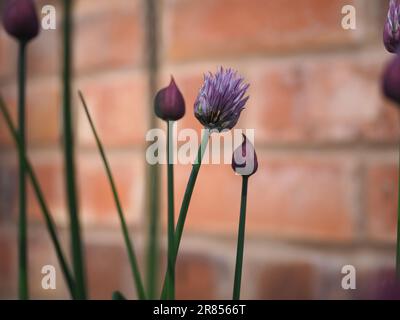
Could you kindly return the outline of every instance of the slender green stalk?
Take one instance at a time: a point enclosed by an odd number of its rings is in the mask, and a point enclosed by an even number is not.
[[[397,237],[396,256],[396,276],[398,281],[400,281],[400,145],[399,148],[399,156],[398,171],[399,169],[398,176],[398,200],[397,217],[398,221],[397,226]]]
[[[167,266],[168,274],[168,299],[173,300],[175,299],[175,263],[173,259],[174,255],[174,233],[175,229],[174,206],[174,177],[173,154],[173,122],[168,120],[167,125],[168,136],[167,141],[167,160],[168,200],[168,268]]]
[[[159,250],[159,191],[159,171],[156,164],[149,168],[148,173],[148,201],[149,218],[148,233],[147,258],[147,295],[149,299],[155,299],[157,287],[158,279]]]
[[[186,218],[191,198],[199,171],[201,166],[201,164],[208,142],[210,134],[210,130],[205,130],[203,135],[202,140],[195,162],[192,167],[192,169],[182,202],[177,224],[175,231],[175,248],[172,259],[174,266],[176,263],[177,257],[182,236]],[[167,276],[169,271],[167,266],[167,271],[166,275],[164,279],[164,283],[161,296],[161,299],[166,299],[167,295],[167,286],[168,278]]]
[[[19,297],[21,300],[25,300],[29,299],[28,280],[28,263],[27,240],[27,219],[26,174],[25,163],[21,152],[19,155],[19,226],[18,241],[19,263],[18,277]],[[21,141],[21,146],[26,154],[26,125],[25,121],[26,113],[25,99],[26,95],[26,42],[20,40],[19,44],[18,65],[18,128]]]
[[[79,95],[94,136],[101,156],[112,191],[118,214],[120,221],[124,239],[127,250],[128,256],[130,262],[132,274],[135,281],[138,296],[140,300],[146,299],[144,288],[137,261],[136,255],[134,251],[134,247],[131,238],[130,239],[128,228],[125,220],[124,215],[119,197],[112,173],[111,168],[107,159],[103,146],[99,137],[93,121],[91,117],[85,100],[81,92],[79,92]]]
[[[157,298],[158,282],[160,265],[159,261],[160,251],[160,241],[159,237],[160,221],[160,164],[146,166],[146,209],[148,221],[147,225],[148,229],[148,234],[146,248],[146,280],[147,296],[151,299]],[[146,43],[148,55],[147,62],[147,67],[149,71],[148,84],[150,97],[154,97],[157,91],[157,87],[159,68],[159,59],[158,55],[159,49],[159,25],[160,25],[158,0],[148,0],[144,2],[146,29]],[[149,112],[148,127],[155,128],[159,125],[153,112]],[[153,105],[152,99],[148,102]]]
[[[233,300],[239,300],[240,298],[241,281],[242,273],[243,256],[244,246],[245,231],[246,213],[247,195],[248,183],[248,177],[243,175],[242,182],[241,207],[240,208],[240,217],[238,233],[238,237],[236,259],[235,276],[234,281],[233,296]]]
[[[64,44],[63,61],[63,124],[65,175],[67,198],[70,220],[70,231],[72,252],[74,273],[75,274],[77,294],[78,299],[86,299],[85,270],[80,227],[77,199],[75,172],[74,151],[73,122],[71,100],[71,85],[72,81],[71,70],[72,42],[71,38],[72,34],[72,10],[73,0],[65,0],[64,3],[63,40]]]
[[[160,194],[159,185],[159,172],[158,165],[156,164],[148,168],[148,206],[149,216],[147,254],[147,272],[146,276],[147,292],[148,299],[155,299],[157,287],[158,279],[159,249],[159,192]]]
[[[33,168],[28,159],[19,134],[13,125],[11,118],[2,98],[0,96],[0,109],[12,136],[17,146],[19,156],[22,160],[26,169],[26,172],[31,182],[43,214],[49,234],[55,248],[56,254],[62,271],[71,295],[75,299],[75,286],[74,281],[61,247],[57,234],[56,227],[49,210],[37,179],[34,172]]]

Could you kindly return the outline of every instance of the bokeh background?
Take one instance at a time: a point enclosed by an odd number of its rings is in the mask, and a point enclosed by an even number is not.
[[[250,99],[237,127],[255,129],[256,146],[260,164],[258,173],[250,179],[242,297],[246,299],[352,299],[363,297],[382,283],[382,276],[394,269],[397,189],[397,150],[400,131],[397,110],[380,95],[380,80],[382,69],[390,57],[383,48],[381,37],[388,1],[375,0],[76,0],[74,15],[74,87],[83,91],[108,153],[144,273],[147,223],[146,186],[145,135],[152,122],[152,97],[155,89],[166,86],[172,73],[186,100],[187,115],[179,124],[180,128],[201,128],[193,116],[192,107],[204,73],[222,66],[236,68],[251,83]],[[177,298],[230,299],[232,291],[241,182],[228,165],[204,165],[201,170],[189,212],[178,262],[177,281]],[[89,126],[74,94],[75,121],[81,213],[86,250],[87,270],[91,298],[110,299],[112,291],[118,289],[131,298],[135,297],[133,284],[111,192]],[[56,5],[58,30],[42,31],[39,38],[29,45],[28,115],[29,153],[67,248],[68,240],[60,142],[61,126],[61,2],[56,0],[37,1],[39,9],[45,4]],[[15,148],[3,122],[0,118],[0,297],[9,299],[17,296],[16,218],[18,209]],[[69,298],[34,196],[30,191],[29,202],[30,275],[31,293],[34,298]],[[0,91],[15,114],[16,100],[16,43],[0,28]],[[41,267],[51,263],[58,269],[57,290],[41,289]],[[357,269],[357,290],[343,290],[341,268],[349,263]],[[354,5],[357,13],[357,30],[343,30],[341,8],[348,4]],[[191,167],[179,165],[176,170],[176,201],[178,209]],[[162,198],[162,247],[165,248],[165,192]]]

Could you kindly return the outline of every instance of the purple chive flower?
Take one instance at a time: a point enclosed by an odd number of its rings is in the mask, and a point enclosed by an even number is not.
[[[231,69],[224,69],[221,67],[215,75],[210,73],[204,76],[204,83],[195,102],[194,111],[196,117],[206,128],[221,131],[225,129],[231,129],[235,126],[246,103],[249,97],[245,97],[246,92],[249,87],[249,84],[244,83],[244,79]]]
[[[388,52],[392,53],[396,53],[400,42],[400,0],[391,0],[389,6],[387,18],[384,28],[383,39],[384,44]]]
[[[243,133],[243,141],[241,145],[234,151],[232,159],[232,167],[235,172],[240,175],[248,177],[252,175],[257,172],[258,166],[258,162],[256,153],[254,147]]]
[[[175,82],[172,76],[169,86],[159,91],[156,96],[154,106],[156,115],[160,118],[166,121],[175,121],[180,119],[184,116],[185,112],[185,102],[183,97],[180,91]]]
[[[39,23],[38,18],[33,0],[8,0],[5,4],[3,12],[3,24],[5,29],[9,34],[17,39],[17,40],[27,42],[34,38],[38,35],[39,31]]]
[[[383,92],[386,97],[400,105],[400,56],[396,55],[389,63],[384,72],[383,77]]]

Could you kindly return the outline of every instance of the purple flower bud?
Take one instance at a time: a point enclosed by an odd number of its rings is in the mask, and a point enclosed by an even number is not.
[[[243,133],[243,141],[241,145],[234,151],[232,159],[232,167],[235,172],[240,175],[248,177],[252,175],[256,172],[258,168],[258,164],[257,157],[254,147]]]
[[[396,54],[396,57],[391,61],[389,63],[384,72],[383,77],[383,92],[386,97],[400,105],[400,56]]]
[[[33,0],[8,0],[4,6],[3,15],[3,24],[6,31],[12,36],[21,41],[25,41],[26,42],[34,38],[38,35],[39,31],[39,23],[38,18]]]
[[[171,81],[168,87],[160,90],[156,95],[154,104],[155,108],[155,112],[158,117],[166,121],[175,121],[180,119],[184,116],[185,112],[185,102],[183,97],[180,91],[175,82],[173,77],[171,77]]]
[[[225,70],[221,67],[215,75],[210,73],[204,77],[204,83],[200,91],[194,106],[194,112],[196,117],[206,128],[221,131],[225,129],[232,129],[238,121],[241,113],[249,97],[244,97],[249,86],[249,84],[244,83],[244,79],[237,74],[234,70],[230,69]]]
[[[384,44],[387,50],[391,53],[396,53],[399,46],[400,40],[400,0],[390,0],[389,8],[386,22],[384,26],[383,39]]]

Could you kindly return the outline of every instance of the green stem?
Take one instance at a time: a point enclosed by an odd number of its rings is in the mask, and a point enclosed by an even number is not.
[[[238,233],[238,237],[236,259],[235,276],[234,281],[233,296],[233,300],[239,300],[240,298],[241,281],[242,273],[243,254],[244,248],[245,229],[246,213],[247,196],[248,182],[248,177],[243,175],[242,182],[241,207],[240,208],[240,217]]]
[[[167,161],[168,197],[168,268],[167,266],[168,274],[168,299],[173,300],[175,299],[175,264],[173,259],[174,255],[174,233],[175,229],[174,206],[174,177],[173,154],[173,122],[168,120],[167,124],[168,130],[167,147]]]
[[[145,292],[137,261],[136,255],[134,251],[134,247],[131,239],[129,233],[121,203],[118,194],[117,190],[112,173],[107,157],[91,116],[90,115],[86,102],[81,92],[79,92],[79,95],[94,136],[101,156],[112,191],[118,214],[127,251],[133,277],[135,281],[138,297],[142,300],[146,299]]]
[[[160,207],[160,185],[159,164],[149,165],[147,175],[148,173],[147,186],[147,206],[149,214],[148,233],[148,238],[146,264],[147,271],[146,275],[147,295],[149,299],[155,299],[156,297],[157,288],[159,273],[159,246],[160,210],[159,205]],[[155,125],[151,125],[153,128]]]
[[[25,300],[29,299],[28,286],[28,264],[27,241],[27,226],[26,181],[26,169],[22,154],[20,152],[19,157],[19,230],[18,239],[19,261],[19,297],[21,300]],[[19,44],[18,67],[18,128],[21,141],[21,147],[25,153],[26,151],[26,131],[25,133],[26,125],[25,121],[26,111],[25,103],[26,71],[26,42],[20,40]]]
[[[32,166],[27,158],[22,142],[18,132],[14,127],[11,118],[2,98],[0,96],[0,109],[17,147],[19,155],[23,162],[26,169],[26,172],[31,182],[37,199],[41,208],[46,224],[48,230],[55,249],[58,260],[71,295],[75,299],[75,287],[72,275],[70,271],[57,236],[56,227],[49,210],[37,179]]]
[[[72,123],[71,92],[71,84],[72,80],[71,73],[72,40],[71,42],[72,28],[72,5],[73,1],[69,0],[64,0],[64,17],[63,26],[64,34],[63,38],[64,44],[63,69],[63,124],[65,174],[66,187],[70,220],[70,229],[73,264],[76,282],[77,294],[78,299],[86,299],[85,272],[80,226],[77,199],[75,175],[74,150],[74,143]]]
[[[191,198],[194,188],[198,174],[200,169],[202,160],[207,146],[210,135],[210,130],[205,130],[203,135],[201,144],[194,164],[193,164],[191,173],[189,179],[182,202],[177,224],[175,231],[175,248],[173,254],[173,264],[176,264],[177,257],[182,236],[186,218]],[[162,290],[161,299],[166,299],[167,295],[167,276],[165,276],[164,281],[163,289]],[[167,275],[169,272],[168,267],[167,269]]]
[[[158,280],[159,247],[159,201],[158,203],[159,195],[159,175],[157,165],[149,167],[148,174],[148,206],[149,214],[147,256],[147,294],[149,299],[155,299],[156,293],[156,288]]]
[[[148,234],[146,248],[146,278],[147,296],[151,299],[157,298],[158,282],[160,270],[159,262],[160,252],[159,230],[160,228],[160,164],[146,166],[146,210],[148,213],[147,220]],[[146,42],[148,55],[147,62],[147,67],[149,71],[148,85],[150,97],[154,97],[158,89],[159,58],[157,53],[159,52],[158,47],[160,42],[158,38],[159,33],[158,0],[148,0],[144,2],[144,8],[146,12]],[[153,128],[158,127],[158,121],[153,111],[148,113],[149,118],[148,127]],[[148,103],[153,105],[152,98]]]
[[[149,299],[155,299],[156,293],[156,288],[158,280],[159,247],[159,201],[158,203],[159,195],[159,175],[157,165],[149,167],[148,174],[148,188],[149,192],[148,195],[149,221],[147,255],[147,294]]]

